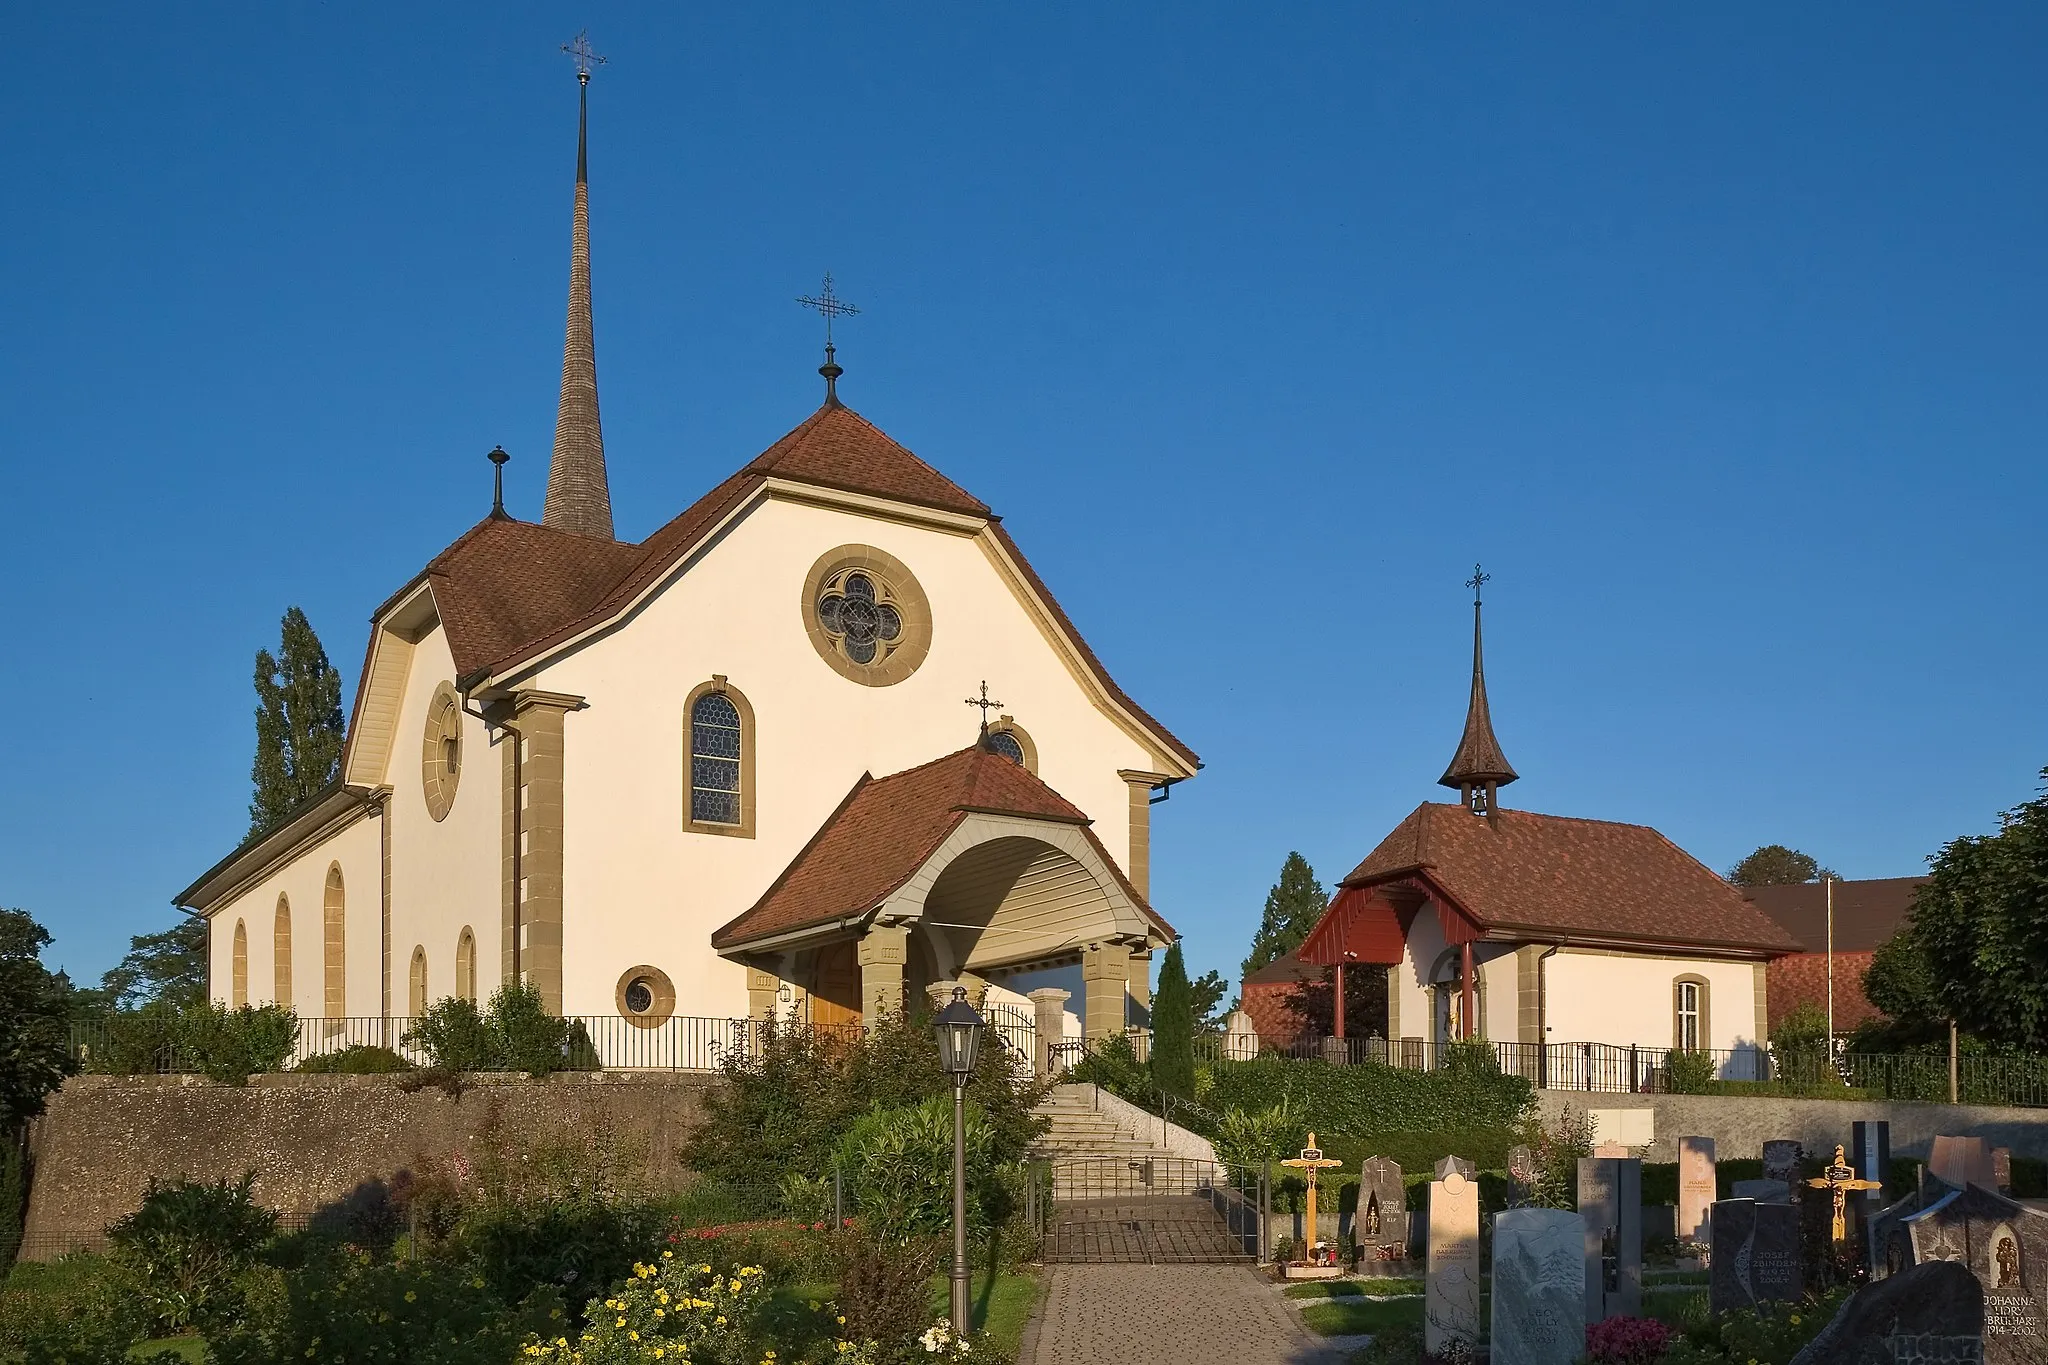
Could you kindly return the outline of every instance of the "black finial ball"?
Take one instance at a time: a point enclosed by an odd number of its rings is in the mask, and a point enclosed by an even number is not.
[[[508,462],[511,458],[501,445],[494,447],[487,457],[494,465],[501,466]]]

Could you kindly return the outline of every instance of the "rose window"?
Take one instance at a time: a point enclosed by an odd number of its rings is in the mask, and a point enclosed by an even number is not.
[[[817,603],[818,625],[841,653],[856,664],[868,665],[888,656],[903,637],[903,615],[887,585],[870,573],[856,569],[835,576],[825,584]]]

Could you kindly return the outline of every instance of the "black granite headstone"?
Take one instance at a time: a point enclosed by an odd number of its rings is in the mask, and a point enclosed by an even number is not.
[[[1585,1225],[1586,1322],[1598,1323],[1618,1314],[1635,1316],[1641,1309],[1643,1241],[1640,1158],[1580,1158],[1577,1169],[1578,1207]]]
[[[1770,1140],[1762,1144],[1762,1175],[1764,1179],[1778,1180],[1790,1186],[1798,1179],[1800,1158],[1802,1153],[1801,1144],[1792,1140]]]
[[[2048,1356],[2048,1232],[2048,1215],[1977,1185],[1953,1191],[1902,1222],[1910,1235],[1916,1262],[1948,1261],[1961,1263],[1975,1275],[1983,1294],[1984,1356],[1987,1365],[2040,1365]]]
[[[1799,1209],[1791,1205],[1762,1203],[1746,1199],[1717,1200],[1710,1212],[1714,1252],[1710,1267],[1709,1301],[1714,1313],[1754,1307],[1763,1302],[1799,1300],[1804,1288],[1801,1270]]]
[[[1890,1165],[1889,1122],[1881,1120],[1855,1121],[1852,1126],[1852,1139],[1848,1157],[1859,1178],[1882,1183],[1886,1180]],[[1884,1259],[1884,1247],[1877,1234],[1876,1216],[1886,1205],[1883,1189],[1856,1192],[1851,1199],[1854,1219],[1861,1233],[1865,1269],[1877,1275]]]
[[[1397,1259],[1406,1254],[1409,1235],[1409,1222],[1403,1173],[1398,1163],[1383,1157],[1371,1157],[1361,1164],[1357,1206],[1352,1223],[1352,1232],[1362,1260]]]
[[[1978,1365],[1983,1359],[1984,1308],[1981,1289],[1974,1278],[1952,1263],[1935,1262],[1906,1269],[1890,1279],[1861,1288],[1838,1311],[1835,1317],[1793,1359],[1790,1365]]]

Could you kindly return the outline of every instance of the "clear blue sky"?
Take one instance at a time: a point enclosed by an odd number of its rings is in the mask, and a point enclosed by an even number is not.
[[[1234,969],[1283,855],[1297,847],[1332,881],[1435,786],[1464,711],[1471,563],[1487,563],[1493,707],[1522,808],[1650,823],[1720,869],[1761,841],[1800,845],[1849,876],[1896,875],[2035,792],[2048,752],[2043,601],[2048,405],[2048,10],[2038,5],[588,7],[192,5],[19,10],[0,98],[0,639],[0,898],[45,920],[64,966],[94,978],[246,829],[254,652],[301,603],[354,686],[369,610],[489,505],[488,447],[506,445],[514,510],[537,516],[555,413],[576,86],[557,45],[585,24],[612,61],[593,84],[593,228],[601,390],[620,533],[640,537],[808,413],[818,399],[816,319],[791,303],[829,266],[864,313],[841,332],[850,402],[998,509],[1124,685],[1203,754],[1209,768],[1156,813],[1155,894],[1201,968]]]

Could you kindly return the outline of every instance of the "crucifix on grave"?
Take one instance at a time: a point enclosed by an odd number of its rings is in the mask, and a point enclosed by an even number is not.
[[[1839,1245],[1847,1241],[1846,1201],[1849,1192],[1882,1189],[1882,1182],[1857,1178],[1856,1170],[1847,1163],[1844,1146],[1837,1144],[1832,1162],[1824,1169],[1821,1176],[1804,1182],[1808,1187],[1828,1190],[1832,1203],[1831,1235],[1833,1243]]]
[[[1317,1241],[1317,1209],[1318,1177],[1320,1170],[1342,1167],[1342,1161],[1327,1158],[1317,1145],[1315,1134],[1311,1131],[1308,1135],[1307,1144],[1298,1157],[1283,1160],[1280,1164],[1284,1167],[1301,1170],[1306,1180],[1306,1214],[1304,1244],[1305,1249],[1313,1247]],[[1309,1255],[1304,1255],[1303,1260],[1313,1259]]]

